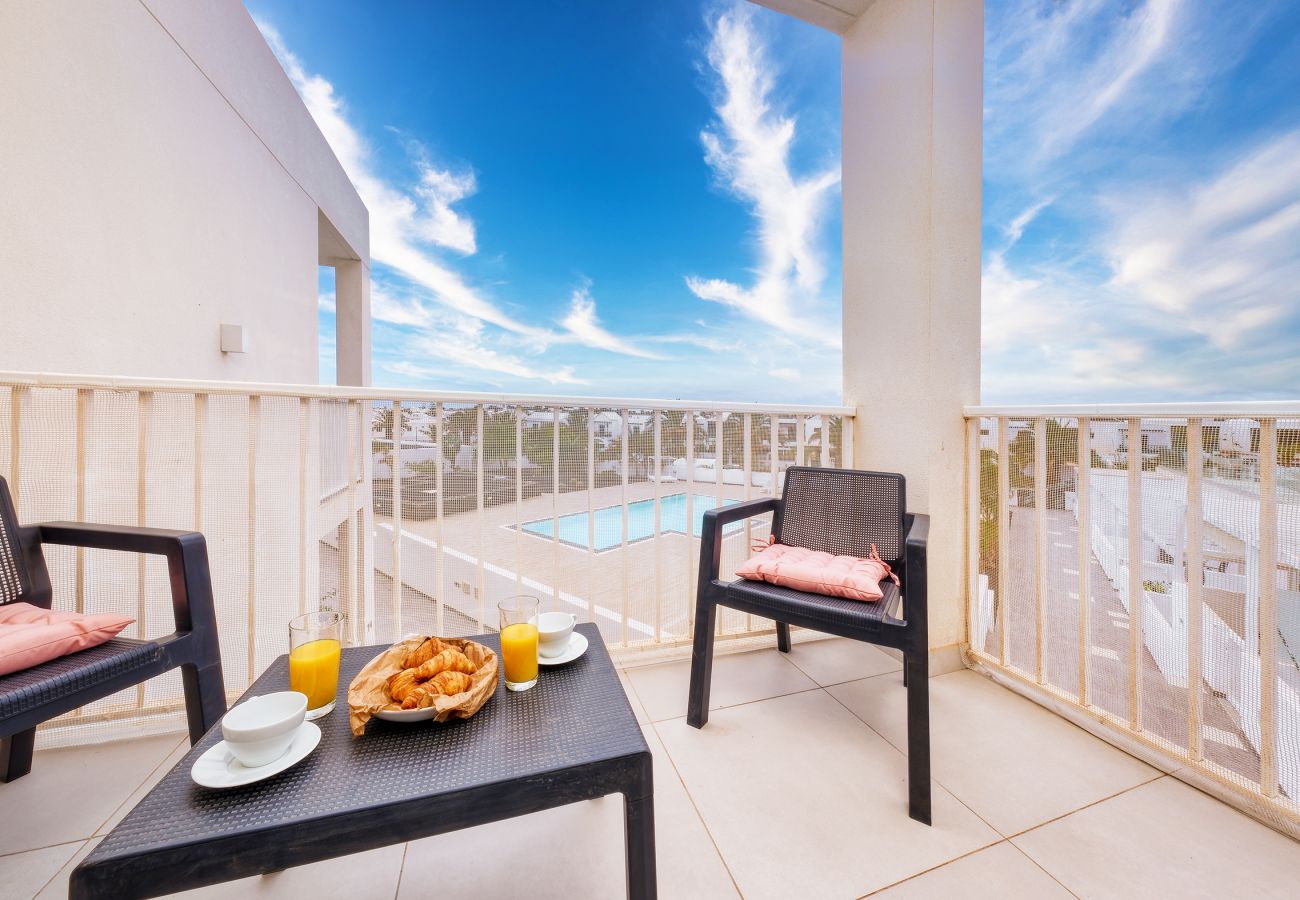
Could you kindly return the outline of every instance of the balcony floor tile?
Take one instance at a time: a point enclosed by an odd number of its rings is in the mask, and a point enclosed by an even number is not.
[[[449,871],[456,872],[455,887],[463,896],[497,897],[526,896],[531,898],[622,897],[625,891],[623,801],[615,795],[413,842],[408,846],[398,900],[416,900],[430,896],[430,886],[443,884]],[[655,758],[655,804],[658,879],[662,897],[735,898],[736,890],[704,827],[654,732],[647,726],[643,729]],[[484,864],[466,865],[465,860],[481,860]]]
[[[169,753],[121,805],[94,833],[99,836],[106,834],[115,827],[138,802],[188,753],[191,745],[187,736],[179,740]]]
[[[263,876],[255,876],[175,894],[168,896],[190,900],[243,900],[247,898],[298,898],[365,900],[391,900],[397,892],[406,844],[398,844],[361,853],[340,857]],[[423,896],[452,895],[455,882],[444,875],[433,892],[427,888]]]
[[[82,842],[77,841],[34,850],[26,851],[0,857],[0,900],[27,900],[37,894],[63,867],[79,850]]]
[[[936,898],[961,897],[965,900],[1069,900],[1073,895],[1011,843],[1005,841],[949,863],[872,895],[873,900],[932,900]]]
[[[823,687],[902,670],[901,662],[873,645],[843,637],[795,643],[786,658],[802,671]]]
[[[749,898],[802,896],[857,897],[996,842],[998,835],[939,786],[934,789],[934,828],[907,819],[906,759],[897,750],[821,690],[815,690],[714,711],[706,728],[697,731],[678,718],[655,727],[743,895]]]
[[[717,654],[713,665],[710,700],[710,709],[716,709],[816,688],[816,683],[773,648],[733,654]],[[686,715],[690,665],[689,660],[674,662],[627,670],[627,674],[650,719],[656,722]]]
[[[1015,845],[1077,895],[1094,898],[1169,897],[1210,897],[1295,898],[1300,880],[1300,847],[1293,841],[1174,778],[1167,776],[1013,838]]]
[[[936,780],[1007,837],[1160,776],[1160,772],[1096,738],[1058,716],[969,670],[930,679],[932,774]],[[906,749],[906,696],[899,676],[887,675],[829,688],[831,694],[901,751]]]
[[[31,774],[8,784],[0,785],[0,800],[6,810],[22,809],[24,814],[0,816],[0,853],[11,853],[84,839],[96,832],[177,745],[178,735],[168,735],[127,742],[117,742],[37,752]]]
[[[618,676],[624,691],[627,696],[637,722],[643,725],[648,724],[650,720],[625,670],[619,670]]]
[[[65,900],[68,896],[68,886],[71,873],[77,864],[90,853],[101,839],[97,837],[82,842],[77,846],[75,854],[61,867],[57,873],[41,891],[35,895],[36,900]]]
[[[655,758],[657,841],[661,897],[859,896],[878,890],[886,897],[988,896],[997,898],[1087,896],[1235,896],[1243,883],[1258,897],[1292,897],[1300,875],[1299,845],[1173,778],[1165,777],[973,672],[932,678],[935,767],[934,828],[906,818],[905,720],[901,679],[896,671],[822,689],[773,649],[718,659],[719,686],[733,678],[733,705],[714,710],[706,729],[692,729],[679,717],[641,725]],[[623,896],[622,800],[613,797],[197,891],[185,896],[389,900],[445,893],[449,872],[456,872],[456,891],[477,896]],[[0,856],[0,897],[66,898],[68,875],[99,838],[185,750],[187,742],[177,735],[38,753],[31,776],[0,788],[5,814],[0,833],[18,848]],[[661,712],[686,689],[682,665],[632,669],[624,682],[635,710],[645,683]],[[764,690],[797,691],[746,701],[746,675]],[[1027,820],[1034,824],[1007,842],[991,826],[1014,829]]]

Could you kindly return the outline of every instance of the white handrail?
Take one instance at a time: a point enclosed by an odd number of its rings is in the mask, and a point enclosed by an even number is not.
[[[392,387],[361,387],[191,380],[0,371],[0,384],[34,388],[38,387],[244,395],[350,400],[410,401],[503,404],[530,406],[573,406],[609,409],[648,409],[793,415],[804,414],[839,416],[854,416],[855,407],[809,404],[775,404],[718,400],[710,401],[671,399],[497,393],[415,389]]]
[[[1300,400],[1272,400],[1268,401],[1233,401],[1146,403],[1140,404],[984,405],[964,406],[963,411],[965,417],[1054,418],[1099,417],[1127,418],[1136,417],[1164,418],[1201,417],[1281,417],[1290,418],[1300,416]]]

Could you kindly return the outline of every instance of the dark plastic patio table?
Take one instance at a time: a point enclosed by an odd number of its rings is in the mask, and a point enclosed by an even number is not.
[[[351,648],[342,651],[339,706],[316,723],[322,728],[322,742],[306,760],[275,777],[243,788],[210,791],[191,782],[190,769],[197,757],[222,738],[219,725],[211,729],[73,871],[69,887],[72,899],[150,897],[297,866],[616,793],[624,794],[627,891],[631,898],[656,897],[651,755],[595,625],[578,625],[590,643],[584,656],[566,666],[542,669],[539,683],[527,692],[511,693],[499,682],[495,697],[471,719],[444,723],[401,724],[372,720],[363,736],[353,739],[348,726],[345,696],[348,682],[383,646]],[[249,689],[245,697],[288,689],[287,657],[281,655]],[[496,848],[487,845],[467,866],[491,865]],[[472,638],[498,651],[496,634]]]

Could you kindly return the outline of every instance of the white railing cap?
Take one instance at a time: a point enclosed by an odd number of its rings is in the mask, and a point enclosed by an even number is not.
[[[1166,403],[1104,404],[975,405],[963,407],[965,418],[986,417],[1008,417],[1017,418],[1052,417],[1071,418],[1082,417],[1115,418],[1141,417],[1162,418],[1208,417],[1219,418],[1268,418],[1300,416],[1300,400],[1269,400],[1259,401],[1173,402]]]
[[[44,373],[0,372],[0,385],[36,387],[242,395],[373,401],[408,400],[418,402],[486,403],[536,407],[580,407],[622,409],[644,409],[772,414],[854,416],[854,407],[806,404],[775,404],[751,402],[495,393],[376,387],[362,387],[210,381]]]

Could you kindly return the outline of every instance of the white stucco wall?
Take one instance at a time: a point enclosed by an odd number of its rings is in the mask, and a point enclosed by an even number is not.
[[[958,649],[965,636],[965,466],[963,406],[979,400],[983,0],[875,0],[842,35],[843,317],[845,403],[859,409],[854,428],[855,463],[861,467],[905,474],[909,509],[931,515],[928,563],[932,662],[940,670],[960,665]]]
[[[0,10],[0,318],[0,370],[313,383],[317,380],[317,275],[322,256],[345,254],[359,260],[368,277],[368,219],[365,207],[239,0],[46,0],[40,3],[4,3]],[[217,327],[224,322],[246,326],[250,352],[222,355]],[[333,227],[327,254],[319,239],[321,214]]]

